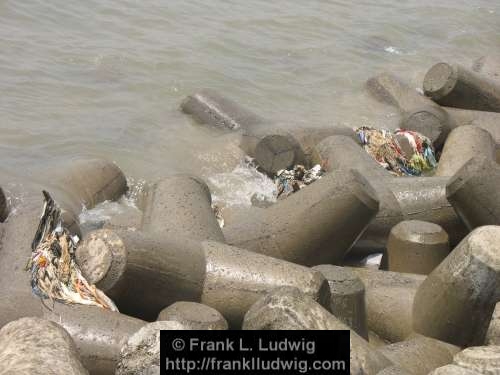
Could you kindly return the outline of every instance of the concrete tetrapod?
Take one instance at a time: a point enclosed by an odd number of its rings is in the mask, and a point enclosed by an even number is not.
[[[440,149],[444,143],[450,131],[457,127],[465,125],[474,125],[490,132],[497,145],[497,160],[500,160],[500,130],[497,125],[499,121],[500,115],[495,112],[491,112],[463,109],[448,107],[441,107],[427,97],[420,95],[417,91],[400,81],[394,76],[387,74],[382,74],[368,81],[368,87],[370,92],[380,101],[397,107],[403,114],[403,116],[400,127],[406,129],[413,130],[425,135],[432,140],[436,149]]]
[[[3,224],[2,247],[2,260],[0,267],[0,328],[11,321],[27,316],[42,317],[56,322],[68,331],[74,340],[84,366],[93,374],[108,374],[113,372],[123,340],[127,339],[128,335],[141,327],[145,322],[99,308],[81,305],[65,305],[43,301],[32,293],[30,285],[30,273],[24,270],[31,253],[31,243],[38,227],[43,204],[42,194],[38,192],[34,195],[30,192],[20,202],[11,213],[8,220]],[[81,179],[70,179],[65,186],[69,191],[82,193],[69,195],[75,200],[71,203],[76,207],[78,201],[96,204],[104,199],[115,200],[124,189],[123,184],[115,185],[117,178],[114,168],[110,168],[110,175],[96,171],[95,179],[87,179],[88,185]],[[76,222],[66,224],[77,233],[78,229]],[[77,172],[68,170],[68,175],[73,175]],[[87,172],[92,175],[90,167]],[[74,181],[77,186],[71,186]],[[56,171],[64,175],[63,171]]]
[[[233,218],[232,223],[223,229],[227,243],[236,246],[277,258],[304,265],[315,265],[340,261],[376,214],[378,210],[378,202],[372,189],[364,177],[354,171],[338,172],[325,174],[320,180],[265,209],[253,208]]]
[[[483,129],[476,126],[460,126],[452,131],[449,135],[444,146],[440,160],[435,172],[435,176],[453,176],[467,161],[473,157],[482,156],[495,160],[496,156],[496,145],[490,133]]]
[[[241,136],[240,147],[250,156],[256,158],[257,163],[268,173],[272,174],[281,169],[287,168],[297,163],[304,164],[304,156],[296,139],[289,133],[241,106],[237,103],[223,96],[211,89],[203,89],[188,97],[181,103],[181,108],[184,113],[191,115],[197,122],[240,132]]]
[[[320,265],[312,268],[322,273],[329,283],[331,295],[330,311],[340,320],[352,329],[362,337],[368,340],[368,335],[366,319],[365,294],[365,289],[364,285],[358,276],[348,268],[329,265]]]
[[[20,374],[43,375],[47,374],[60,375],[88,375],[88,372],[81,363],[73,341],[68,333],[61,326],[47,320],[33,317],[29,318],[22,318],[7,324],[0,331],[0,374],[4,375],[11,374]]]
[[[464,368],[478,372],[482,374],[492,375],[496,375],[500,373],[500,346],[480,346],[476,347],[470,347],[458,353],[454,356],[453,363]]]
[[[348,330],[348,327],[316,302],[295,288],[283,287],[275,290],[258,300],[246,313],[243,325],[243,330]],[[368,342],[354,332],[350,330],[350,345],[351,349],[350,362],[350,374],[375,374],[384,368],[393,365],[387,358],[370,347]]]
[[[329,306],[330,294],[328,284],[320,272],[311,269],[216,242],[208,241],[201,242],[184,237],[140,232],[99,230],[91,233],[78,249],[76,253],[77,261],[90,282],[94,283],[111,297],[120,309],[128,314],[154,320],[163,308],[177,301],[201,302],[219,311],[228,321],[232,327],[238,327],[245,313],[253,302],[272,289],[284,285],[295,286],[325,306]]]
[[[391,229],[387,245],[387,250],[388,270],[397,272],[421,274],[427,275],[449,254],[450,250],[448,238],[448,234],[437,224],[414,220],[402,221]]]
[[[208,306],[193,302],[188,302],[180,301],[173,304],[162,310],[158,316],[157,321],[176,321],[191,329],[200,330],[227,330],[228,326],[227,322],[223,316],[216,310]]]
[[[325,162],[328,171],[355,169],[366,177],[375,190],[380,203],[380,208],[376,217],[370,224],[361,238],[356,244],[356,250],[365,248],[372,252],[384,249],[391,229],[400,222],[406,220],[417,220],[430,222],[440,225],[450,235],[450,242],[452,246],[457,245],[468,232],[446,197],[445,187],[448,178],[422,177],[393,177],[375,161],[358,145],[349,138],[341,136],[333,136],[327,138],[320,143],[317,148],[319,154]]]
[[[401,207],[393,193],[387,186],[386,179],[391,175],[376,162],[355,142],[347,137],[339,136],[332,136],[325,139],[317,145],[317,151],[320,157],[324,162],[324,168],[328,171],[333,171],[353,169],[358,171],[368,179],[376,191],[379,202],[379,211],[375,219],[371,221],[367,229],[364,233],[359,241],[354,245],[357,252],[359,247],[362,253],[365,247],[368,252],[375,252],[384,248],[387,237],[391,228],[400,221],[404,220]]]
[[[382,338],[391,342],[397,342],[405,340],[413,331],[412,327],[413,313],[413,301],[418,288],[425,279],[424,275],[408,274],[386,271],[374,270],[366,268],[348,268],[360,278],[365,286],[367,323],[369,329],[377,334]]]
[[[142,227],[145,232],[158,232],[184,236],[199,240],[211,240],[224,242],[224,237],[211,206],[211,193],[206,183],[197,177],[184,175],[178,175],[163,179],[148,190],[145,204]]]
[[[410,373],[416,375],[426,375],[431,371],[439,367],[452,363],[454,355],[459,352],[462,348],[434,339],[419,335],[415,335],[407,339],[407,340],[389,345],[378,350],[382,354],[388,358],[393,362]]]
[[[477,227],[485,225],[500,225],[500,189],[498,189],[500,182],[500,166],[494,161],[489,158],[480,157],[476,157],[469,160],[449,181],[446,188],[448,200],[451,202],[455,210],[464,222],[471,230]]]
[[[413,327],[416,332],[431,337],[459,346],[466,346],[478,343],[483,343],[488,326],[495,304],[499,300],[500,274],[500,226],[483,226],[472,231],[425,280],[420,286],[415,296],[413,307]]]
[[[431,98],[436,102],[445,106],[486,111],[500,112],[500,85],[484,76],[482,76],[463,67],[455,64],[453,65],[441,62],[431,67],[424,77],[423,87],[425,95]]]

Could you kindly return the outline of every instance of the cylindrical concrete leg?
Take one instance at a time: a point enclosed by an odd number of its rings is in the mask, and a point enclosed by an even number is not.
[[[351,138],[354,142],[359,142],[359,138],[353,129],[347,126],[341,125],[333,125],[335,126],[323,127],[312,127],[293,129],[290,130],[301,146],[301,148],[305,156],[305,160],[310,167],[317,164],[322,164],[322,161],[318,153],[316,148],[319,143],[326,138],[334,135],[341,136],[345,136]]]
[[[460,243],[440,265],[429,275],[419,288],[415,296],[413,308],[413,328],[418,333],[457,345],[464,346],[483,342],[494,307],[499,298],[500,276],[500,226],[485,226],[476,229]]]
[[[126,179],[123,173],[114,163],[100,159],[82,159],[53,165],[45,172],[40,174],[37,179],[49,192],[57,203],[65,209],[71,210],[74,214],[78,214],[81,210],[83,206],[90,208],[101,202],[108,200],[116,200],[127,191],[127,184]]]
[[[122,314],[91,306],[56,304],[51,312],[46,307],[42,308],[43,317],[59,324],[71,335],[74,341],[81,358],[83,364],[89,371],[93,375],[105,375],[114,373],[119,356],[120,350],[123,345],[132,334],[143,326],[145,322]]]
[[[362,337],[368,340],[368,333],[366,319],[365,294],[365,289],[364,285],[354,272],[347,268],[330,265],[320,265],[312,268],[322,273],[329,283],[331,295],[330,311],[341,321],[352,329]]]
[[[81,159],[68,162],[56,163],[38,173],[26,183],[23,176],[19,182],[23,187],[21,192],[35,202],[40,202],[37,210],[41,212],[43,199],[41,190],[47,190],[61,208],[63,220],[70,231],[80,236],[78,225],[78,215],[84,207],[89,209],[106,200],[116,200],[127,191],[127,181],[121,170],[113,163],[100,159]],[[17,196],[11,194],[11,199]]]
[[[485,344],[489,345],[500,345],[500,301],[495,306],[495,308],[487,331]]]
[[[271,176],[275,176],[278,171],[292,167],[296,164],[305,164],[306,162],[301,146],[297,140],[289,133],[280,134],[276,131],[275,134],[266,135],[259,140],[252,155],[255,159],[256,164]]]
[[[224,242],[224,237],[211,206],[211,194],[207,185],[200,179],[193,176],[179,175],[163,179],[158,182],[148,191],[143,218],[143,230],[147,232],[158,232],[184,236],[199,240],[214,240]]]
[[[446,188],[448,198],[455,210],[467,226],[471,229],[485,225],[500,225],[500,166],[489,158],[479,157],[470,159],[449,181]]]
[[[92,233],[77,250],[77,260],[89,281],[94,283],[113,299],[122,311],[149,319],[155,319],[161,309],[177,301],[187,301],[200,302],[218,310],[228,321],[232,327],[238,327],[245,313],[255,300],[272,289],[281,286],[295,286],[324,305],[329,306],[330,294],[328,284],[320,272],[311,269],[211,241],[200,242],[181,237],[165,236],[158,234],[145,234],[138,232],[101,230]]]
[[[336,172],[325,175],[315,183],[266,209],[252,210],[244,217],[239,218],[238,222],[224,227],[224,234],[229,244],[277,258],[305,265],[315,265],[340,261],[378,211],[378,201],[373,190],[364,177],[356,172]]]
[[[416,220],[430,222],[441,226],[449,235],[450,246],[455,246],[468,234],[468,230],[448,200],[446,194],[446,184],[449,178],[439,177],[428,177],[402,178],[394,177],[387,183],[396,198],[406,220]],[[377,224],[378,216],[373,222]]]
[[[407,340],[389,345],[378,350],[382,354],[393,362],[406,370],[410,373],[416,375],[426,375],[431,371],[439,367],[452,363],[454,355],[459,352],[461,348],[438,340],[419,335],[415,335]]]
[[[445,176],[452,177],[471,157],[482,156],[495,160],[496,156],[496,145],[490,133],[485,130],[475,126],[460,126],[451,132],[447,139],[437,168],[435,172],[435,176]]]
[[[445,106],[486,111],[500,112],[500,85],[487,79],[487,78],[458,65],[452,65],[445,63],[438,63],[429,70],[424,78],[423,87],[425,95],[432,98],[436,102]]]
[[[302,147],[297,138],[287,129],[280,128],[276,125],[266,124],[261,125],[254,126],[250,129],[244,129],[241,133],[240,148],[248,155],[254,159],[260,170],[273,177],[279,169],[288,169],[299,163],[309,168],[309,163]]]
[[[175,321],[180,323],[190,329],[199,330],[227,330],[228,326],[227,322],[223,316],[216,310],[208,306],[199,303],[191,302],[186,302],[180,301],[173,304],[162,310],[158,316],[157,321]]]
[[[481,375],[481,373],[461,367],[456,365],[452,364],[440,367],[429,373],[429,375]]]
[[[201,302],[216,309],[224,315],[231,327],[240,327],[245,314],[255,301],[277,287],[286,286],[295,287],[322,305],[328,307],[330,299],[330,290],[327,282],[320,272],[301,266],[233,247],[212,242],[205,242],[203,246],[207,267],[206,274]]]
[[[5,325],[0,331],[0,374],[39,374],[68,375],[88,375],[88,372],[81,363],[73,341],[68,333],[60,326],[52,322],[38,318],[33,317],[29,318],[22,318]]]
[[[383,73],[372,78],[367,81],[367,87],[370,93],[379,101],[398,107],[402,112],[407,113],[419,108],[427,106],[433,106],[437,108],[439,107],[428,98],[418,93],[416,89],[410,87],[402,82],[394,75],[387,73]]]
[[[121,311],[129,315],[141,317],[147,320],[154,320],[157,316],[161,309],[177,301],[183,300],[199,302],[204,282],[206,265],[204,255],[200,246],[199,242],[182,237],[150,235],[135,231],[123,231],[99,230],[90,233],[76,251],[76,259],[88,281],[95,284],[109,296],[117,305]]]
[[[187,97],[181,104],[181,108],[183,112],[194,117],[197,122],[213,126],[221,127],[232,130],[237,130],[243,128],[247,128],[265,122],[263,119],[231,100],[222,96],[214,90],[210,89],[203,89]]]
[[[347,326],[313,300],[296,289],[287,287],[277,289],[257,301],[246,314],[243,326],[244,330],[319,330],[349,330]],[[352,374],[374,374],[386,367],[392,365],[388,359],[370,347],[368,342],[354,332],[350,330],[350,344],[351,348],[350,369]]]
[[[480,346],[478,347],[470,347],[456,354],[453,361],[457,365],[470,370],[476,371],[482,374],[493,375],[500,374],[500,346]]]
[[[397,272],[423,274],[426,275],[433,271],[450,252],[448,234],[437,224],[414,220],[408,220],[400,223],[393,227],[390,233],[387,245],[387,250],[388,270]]]
[[[495,112],[491,112],[468,110],[446,107],[445,109],[454,120],[456,126],[461,126],[470,125],[479,127],[489,132],[491,135],[496,145],[496,159],[500,164],[500,126],[497,125],[500,123],[500,114]]]
[[[419,286],[425,278],[423,275],[407,274],[385,271],[374,270],[366,268],[350,268],[362,281],[365,286],[366,294],[366,307],[368,328],[376,333],[382,338],[391,342],[396,342],[404,340],[413,332],[412,325],[413,314],[412,310],[414,297]]]
[[[440,149],[444,143],[450,131],[450,120],[448,114],[441,108],[431,105],[427,105],[415,109],[404,114],[404,115],[399,128],[415,131],[429,138],[436,149]]]
[[[373,179],[377,178],[382,179],[392,175],[378,163],[362,148],[360,144],[355,141],[350,137],[339,135],[335,135],[326,138],[317,145],[317,151],[327,171],[344,170],[352,169],[360,171],[364,175]]]
[[[133,334],[122,348],[120,352],[120,357],[115,375],[135,375],[139,374],[150,375],[155,375],[160,374],[160,330],[184,330],[191,329],[176,321],[157,321],[146,325]]]

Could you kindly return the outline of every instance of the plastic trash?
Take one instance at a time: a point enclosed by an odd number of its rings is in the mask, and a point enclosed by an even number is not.
[[[432,171],[437,165],[434,150],[430,139],[419,133],[414,131],[399,129],[393,132],[385,129],[378,129],[364,126],[355,130],[363,147],[371,157],[386,169],[397,176],[419,176],[426,172]],[[397,136],[405,138],[412,152],[404,152]]]
[[[94,286],[89,284],[82,274],[75,260],[75,251],[79,242],[79,237],[71,234],[64,226],[61,217],[61,210],[48,193],[43,191],[45,201],[43,211],[38,228],[32,243],[32,254],[25,269],[31,272],[31,285],[33,293],[43,299],[48,299],[66,304],[80,304],[97,306],[114,311],[119,311],[112,301],[101,291]]]
[[[296,165],[290,170],[279,170],[275,178],[276,190],[276,194],[277,198],[283,198],[297,191],[319,179],[325,172],[321,166],[318,164],[308,170],[302,165]]]

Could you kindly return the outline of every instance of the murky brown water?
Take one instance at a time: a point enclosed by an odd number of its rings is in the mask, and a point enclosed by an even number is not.
[[[293,126],[317,126],[340,123],[352,126],[367,124],[381,125],[395,121],[390,109],[375,105],[362,90],[366,78],[384,70],[393,71],[416,87],[427,68],[440,59],[469,64],[476,58],[499,49],[500,43],[500,2],[495,0],[443,1],[417,0],[328,1],[314,0],[262,1],[168,0],[160,1],[93,1],[55,0],[51,1],[0,1],[0,155],[2,172],[25,174],[54,159],[94,156],[111,158],[132,177],[151,179],[177,172],[197,173],[216,182],[222,178],[207,156],[207,150],[223,147],[217,133],[199,126],[178,111],[179,102],[188,94],[202,87],[212,87],[268,118]]]

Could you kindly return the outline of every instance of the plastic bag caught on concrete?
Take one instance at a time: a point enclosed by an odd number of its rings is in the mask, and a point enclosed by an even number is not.
[[[94,286],[89,284],[83,276],[75,260],[75,251],[79,242],[78,236],[72,235],[63,225],[60,209],[47,192],[43,191],[45,201],[43,211],[38,228],[32,243],[32,254],[26,267],[31,273],[31,285],[33,293],[41,298],[68,304],[80,304],[97,306],[114,311],[118,311],[113,302],[101,291]]]
[[[394,132],[383,129],[378,129],[364,126],[355,130],[358,136],[364,149],[383,167],[393,173],[399,176],[420,176],[422,173],[432,171],[437,165],[433,148],[432,143],[428,138],[419,133],[413,131],[398,129]]]

